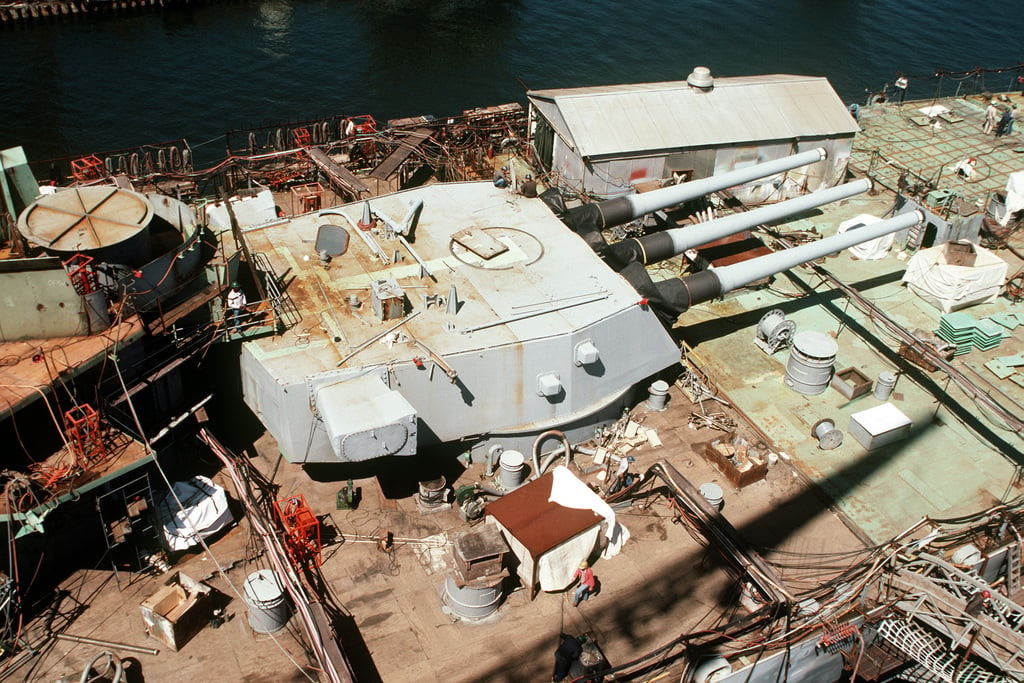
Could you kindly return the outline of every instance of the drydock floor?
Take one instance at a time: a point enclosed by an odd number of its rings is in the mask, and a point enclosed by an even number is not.
[[[301,493],[338,537],[324,546],[323,574],[355,627],[342,641],[359,681],[548,681],[559,632],[593,633],[610,663],[622,664],[697,626],[707,627],[739,609],[727,574],[674,518],[663,497],[644,510],[633,508],[618,512],[632,536],[621,555],[594,564],[601,593],[574,609],[570,593],[539,593],[533,601],[525,589],[510,593],[496,612],[477,623],[454,618],[442,609],[441,594],[451,556],[451,536],[469,528],[453,509],[421,514],[401,477],[365,478],[355,482],[362,490],[362,502],[356,510],[336,510],[336,493],[344,481],[315,481],[300,467],[282,461],[276,475],[281,497]],[[316,680],[294,635],[295,620],[273,637],[254,633],[247,623],[245,603],[215,570],[218,562],[239,591],[247,575],[266,565],[249,556],[247,525],[244,521],[211,546],[215,559],[202,552],[191,553],[171,569],[206,582],[224,596],[230,621],[216,629],[205,627],[177,653],[146,635],[139,607],[170,575],[140,577],[129,583],[122,574],[120,591],[107,567],[80,573],[64,585],[73,597],[89,605],[66,629],[67,633],[160,649],[159,655],[132,654],[134,668],[146,681],[211,680],[256,682]],[[782,460],[769,469],[766,479],[737,490],[702,458],[703,444],[722,432],[688,427],[688,417],[695,409],[679,388],[672,386],[666,411],[652,413],[643,402],[634,411],[634,419],[657,430],[662,447],[641,446],[631,452],[637,458],[631,471],[641,472],[660,459],[672,464],[695,485],[716,482],[725,490],[723,515],[769,559],[788,560],[792,554],[843,552],[862,548],[861,543]],[[29,681],[77,680],[85,663],[103,648],[58,641],[33,662]],[[277,463],[276,445],[265,435],[257,441],[254,464],[269,475]],[[393,552],[381,552],[371,538],[380,528],[391,532],[396,540]],[[483,464],[458,473],[457,485],[481,479]]]

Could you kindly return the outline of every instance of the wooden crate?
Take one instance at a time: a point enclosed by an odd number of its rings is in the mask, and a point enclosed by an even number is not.
[[[758,463],[751,459],[749,455],[744,455],[742,447],[738,452],[732,444],[732,437],[721,439],[716,439],[705,444],[704,457],[736,487],[741,488],[764,479],[767,473],[768,466],[767,462]],[[738,467],[728,458],[733,455],[744,464]]]
[[[149,635],[165,644],[177,653],[208,621],[212,613],[212,601],[211,588],[177,571],[160,589],[141,604],[142,615]]]

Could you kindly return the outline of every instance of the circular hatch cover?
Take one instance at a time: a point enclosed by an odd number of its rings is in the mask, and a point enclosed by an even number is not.
[[[138,193],[110,186],[91,186],[67,189],[38,199],[23,213],[18,222],[18,229],[26,239],[49,250],[72,253],[94,251],[129,240],[147,228],[153,216],[153,206],[146,197]]]

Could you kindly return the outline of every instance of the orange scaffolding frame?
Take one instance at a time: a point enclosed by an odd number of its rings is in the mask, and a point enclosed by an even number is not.
[[[320,567],[322,559],[321,552],[320,523],[301,493],[275,502],[274,507],[284,532],[283,540],[287,551],[294,565],[298,568]]]

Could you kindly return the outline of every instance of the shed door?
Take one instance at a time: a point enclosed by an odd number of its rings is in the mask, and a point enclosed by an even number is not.
[[[554,131],[546,119],[539,117],[536,126],[534,138],[534,144],[539,158],[542,164],[546,169],[550,169],[552,165],[553,153]]]

